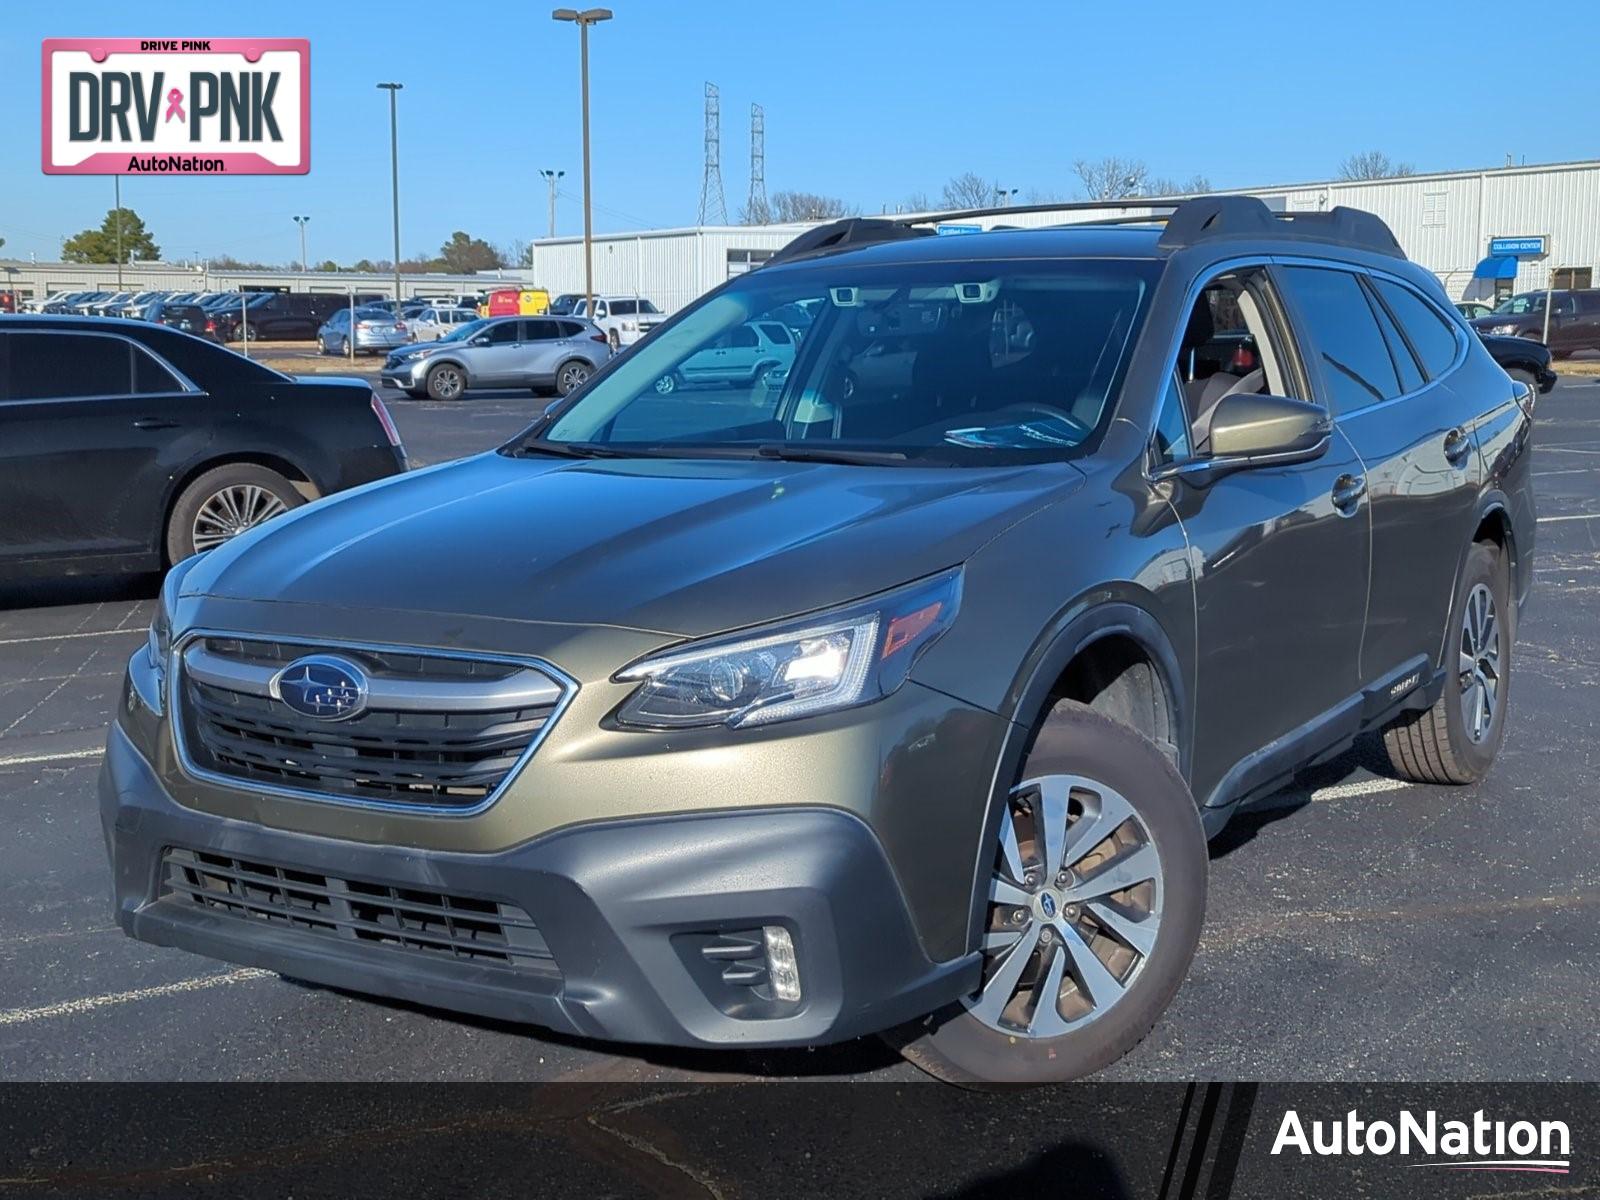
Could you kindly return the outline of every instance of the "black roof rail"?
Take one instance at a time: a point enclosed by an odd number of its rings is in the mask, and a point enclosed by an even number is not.
[[[1251,237],[1305,239],[1354,247],[1404,259],[1406,255],[1384,220],[1366,211],[1339,206],[1325,212],[1274,213],[1256,196],[1211,196],[1183,202],[1164,218],[1165,227],[1157,246],[1168,252],[1192,246],[1215,237]]]
[[[810,229],[794,238],[765,262],[769,265],[880,242],[893,241],[931,235],[935,231],[886,220],[859,218],[846,218]]]

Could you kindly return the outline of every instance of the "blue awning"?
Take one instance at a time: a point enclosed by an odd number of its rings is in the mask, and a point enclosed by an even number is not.
[[[1504,257],[1487,257],[1481,260],[1475,269],[1473,277],[1477,279],[1514,280],[1517,274],[1518,260],[1514,255]]]

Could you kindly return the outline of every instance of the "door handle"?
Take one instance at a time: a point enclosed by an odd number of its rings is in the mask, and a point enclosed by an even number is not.
[[[1365,477],[1343,474],[1336,480],[1331,493],[1334,507],[1343,515],[1352,515],[1357,509],[1361,499],[1366,493],[1367,485]]]
[[[169,419],[154,417],[142,417],[134,420],[133,425],[136,429],[147,430],[160,430],[177,428],[179,423]]]
[[[1453,466],[1460,467],[1466,462],[1472,448],[1472,441],[1465,431],[1458,427],[1448,432],[1444,440],[1443,449],[1445,457]]]

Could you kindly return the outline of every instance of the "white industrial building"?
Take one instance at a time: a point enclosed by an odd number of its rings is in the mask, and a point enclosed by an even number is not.
[[[1591,288],[1600,276],[1600,160],[1426,174],[1362,182],[1336,181],[1238,189],[1221,194],[1254,194],[1278,211],[1316,211],[1342,205],[1373,211],[1389,224],[1410,257],[1436,274],[1452,298],[1479,298],[1552,286]],[[664,311],[674,311],[723,281],[758,265],[810,225],[712,226],[600,234],[593,241],[594,287],[599,294],[644,295]],[[308,272],[209,271],[176,264],[134,264],[123,268],[124,286],[131,289],[280,289],[315,292],[393,294],[393,275]],[[402,289],[405,296],[484,290],[521,281],[548,288],[552,294],[585,290],[582,237],[535,240],[531,268],[466,276],[403,275]],[[0,261],[0,291],[13,286],[24,299],[57,290],[110,288],[116,284],[116,266]],[[1152,212],[1122,204],[981,218],[970,225],[1049,225]],[[1496,239],[1522,239],[1521,254],[1490,252]]]
[[[1592,287],[1600,273],[1600,160],[1428,174],[1361,182],[1335,181],[1226,190],[1218,194],[1255,194],[1276,211],[1317,211],[1341,205],[1369,210],[1387,221],[1410,258],[1437,274],[1451,298],[1476,298],[1553,286]],[[763,260],[809,226],[715,226],[596,235],[593,245],[594,285],[597,293],[647,296],[668,313]],[[583,242],[581,236],[536,240],[531,274],[554,293],[584,290]],[[972,225],[1048,225],[1152,212],[1122,205],[1035,212],[978,219]],[[1536,250],[1541,241],[1543,253],[1490,253],[1496,239],[1526,239],[1524,250]]]

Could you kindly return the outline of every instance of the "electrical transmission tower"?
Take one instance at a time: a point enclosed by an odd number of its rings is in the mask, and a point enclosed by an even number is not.
[[[764,110],[760,104],[751,104],[751,144],[750,187],[744,220],[751,224],[766,224],[771,220],[764,179]]]
[[[720,99],[718,87],[708,81],[705,85],[705,164],[699,208],[698,224],[728,224],[720,165]]]

